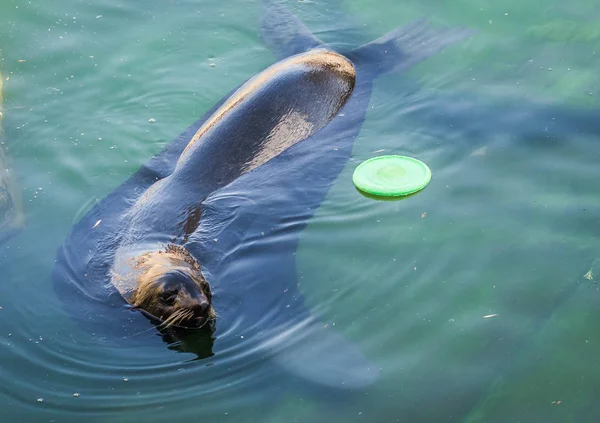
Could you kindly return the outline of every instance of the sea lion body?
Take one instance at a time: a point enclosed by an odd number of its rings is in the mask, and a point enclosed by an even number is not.
[[[151,268],[155,274],[159,268],[165,273],[169,273],[169,266],[152,263],[168,254],[165,249],[173,245],[183,245],[198,226],[201,218],[201,205],[208,195],[259,167],[294,145],[319,131],[336,115],[350,97],[355,83],[355,72],[352,64],[343,56],[327,50],[314,50],[288,58],[275,64],[248,81],[221,106],[194,135],[179,158],[172,174],[156,182],[143,193],[126,214],[125,219],[128,223],[117,248],[110,280],[124,298],[133,305],[164,321],[171,313],[164,307],[159,307],[161,316],[155,315],[156,307],[147,310],[134,300],[137,291],[142,289],[140,282]],[[148,289],[156,296],[163,295],[159,287],[151,284]],[[197,298],[208,298],[210,293],[202,291],[197,293]],[[170,254],[170,261],[177,261],[177,254]],[[141,264],[139,258],[143,256],[150,257]],[[215,161],[216,156],[226,158],[222,161]],[[160,275],[154,275],[153,280],[160,279]]]
[[[464,30],[424,31],[427,25],[417,24],[394,32],[356,50],[337,53],[313,36],[291,13],[269,2],[261,35],[281,63],[310,54],[344,56],[353,66],[357,77],[350,97],[346,99],[347,87],[341,90],[318,78],[311,80],[311,74],[284,68],[280,85],[254,77],[244,86],[252,88],[249,95],[236,97],[244,88],[230,94],[106,198],[100,201],[72,230],[59,252],[53,277],[55,290],[68,311],[106,344],[112,338],[117,345],[149,342],[142,334],[148,329],[145,320],[124,305],[127,286],[112,285],[112,276],[132,270],[126,262],[144,251],[160,251],[167,242],[183,246],[197,261],[212,290],[217,317],[215,353],[241,349],[243,360],[226,362],[229,373],[246,367],[251,356],[262,364],[269,357],[279,368],[310,382],[342,388],[361,388],[376,381],[379,368],[365,359],[364,354],[335,331],[325,328],[306,306],[300,293],[295,257],[300,234],[351,155],[352,147],[364,121],[372,91],[372,81],[380,74],[412,65],[465,36]],[[298,81],[317,87],[318,100],[311,102],[312,91],[298,90]],[[261,103],[277,106],[265,114],[252,106]],[[244,132],[261,136],[246,137]],[[336,110],[342,98],[345,104]],[[300,118],[293,111],[302,111]]]

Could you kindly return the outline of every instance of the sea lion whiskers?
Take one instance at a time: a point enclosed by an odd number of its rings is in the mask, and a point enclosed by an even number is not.
[[[193,317],[193,313],[192,310],[187,310],[187,313],[192,313],[191,315],[182,316],[177,314],[181,313],[182,314],[186,312],[186,310],[181,309],[162,322],[155,327],[161,330],[166,330],[172,327],[177,327],[178,322],[175,321],[175,319],[183,317],[182,321],[188,318]],[[213,312],[204,322],[203,324],[197,327],[191,328],[185,328],[191,330],[198,330],[202,328],[207,324],[213,321],[216,317],[216,313]],[[152,327],[149,328],[123,337],[123,339],[127,339],[135,337],[151,331],[155,329]],[[149,316],[156,320],[162,320],[157,317],[149,314],[150,313],[143,311]],[[130,307],[131,310],[143,310],[136,306],[132,305]]]
[[[180,309],[174,313],[159,325],[157,326],[160,330],[164,330],[168,329],[172,327],[183,327],[187,329],[194,330],[198,330],[202,328],[211,322],[215,320],[216,314],[211,312],[208,317],[204,318],[203,323],[199,326],[189,327],[185,326],[181,326],[181,323],[192,319],[195,315],[194,311],[190,309]]]
[[[167,329],[173,326],[179,326],[177,325],[187,319],[191,318],[193,316],[193,312],[190,310],[181,309],[176,311],[159,325],[159,329]]]
[[[150,328],[137,332],[127,336],[124,336],[123,339],[129,339],[135,337],[153,330],[155,330],[155,328],[154,327],[150,327]]]

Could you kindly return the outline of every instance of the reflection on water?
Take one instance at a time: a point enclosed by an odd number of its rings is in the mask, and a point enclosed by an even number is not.
[[[539,4],[465,2],[460,9],[441,2],[365,1],[288,4],[318,36],[338,46],[357,46],[423,14],[448,26],[477,28],[477,36],[403,74],[391,74],[377,79],[365,123],[348,161],[288,256],[290,274],[270,275],[284,285],[291,275],[307,307],[322,325],[311,334],[318,345],[322,331],[336,330],[380,369],[380,379],[370,387],[343,392],[311,384],[256,354],[277,328],[276,315],[262,312],[242,320],[239,307],[248,306],[243,277],[233,291],[214,284],[219,317],[216,334],[180,334],[166,343],[148,320],[128,310],[109,308],[110,297],[89,300],[104,315],[95,325],[68,312],[77,304],[60,304],[50,282],[58,247],[77,220],[233,88],[274,61],[258,36],[260,9],[255,3],[139,2],[123,5],[107,0],[90,5],[60,0],[47,5],[5,2],[0,5],[0,44],[5,85],[6,146],[22,187],[28,227],[1,247],[0,307],[2,358],[0,413],[6,421],[168,421],[192,418],[213,421],[420,421],[473,422],[598,420],[596,362],[600,343],[594,325],[598,317],[596,276],[600,201],[594,177],[600,150],[595,112],[598,91],[596,35],[589,25],[597,15],[595,3],[582,0],[571,4],[545,3],[542,17]],[[216,215],[215,225],[227,229],[236,215],[235,230],[247,234],[248,242],[234,250],[215,241],[213,270],[222,265],[224,279],[280,256],[275,247],[306,221],[304,211],[292,210],[267,238],[260,235],[262,209],[248,192],[232,192],[214,200],[214,210],[247,210]],[[356,165],[377,154],[405,154],[427,162],[434,176],[427,189],[401,201],[375,201],[358,193],[350,179]],[[265,292],[260,310],[283,310],[295,300],[282,291]],[[248,336],[264,328],[264,338]],[[292,190],[290,199],[301,198],[302,192]]]

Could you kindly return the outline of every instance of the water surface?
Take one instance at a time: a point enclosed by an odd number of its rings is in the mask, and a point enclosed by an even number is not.
[[[353,393],[290,387],[253,361],[228,373],[226,363],[244,355],[242,349],[203,360],[171,350],[161,343],[145,349],[109,347],[76,324],[58,305],[50,283],[56,252],[74,222],[238,84],[274,62],[273,54],[259,40],[261,4],[253,1],[124,2],[104,0],[91,3],[60,0],[49,3],[8,0],[0,3],[0,62],[5,77],[5,125],[7,149],[23,191],[28,227],[1,248],[0,307],[2,355],[0,414],[5,421],[36,422],[112,422],[194,420],[245,422],[395,421],[486,422],[529,421],[598,421],[596,362],[600,349],[598,298],[600,204],[595,177],[600,157],[600,128],[594,118],[600,92],[598,10],[594,1],[474,2],[365,0],[286,3],[319,37],[337,47],[358,46],[423,15],[438,25],[476,28],[478,34],[407,71],[377,78],[368,113],[350,160],[302,234],[296,262],[302,292],[313,312],[354,342],[382,369],[378,383]],[[434,178],[426,190],[405,200],[386,202],[364,198],[351,184],[351,174],[359,162],[380,153],[412,155],[428,163]]]

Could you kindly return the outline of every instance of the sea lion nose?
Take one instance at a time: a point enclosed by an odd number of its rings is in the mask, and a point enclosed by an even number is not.
[[[204,299],[203,300],[202,299],[198,305],[198,307],[199,309],[202,314],[206,314],[208,311],[210,307],[208,300]]]
[[[210,306],[210,302],[209,304],[208,300],[203,298],[193,307],[194,313],[195,315],[200,316],[204,316],[208,313]]]

